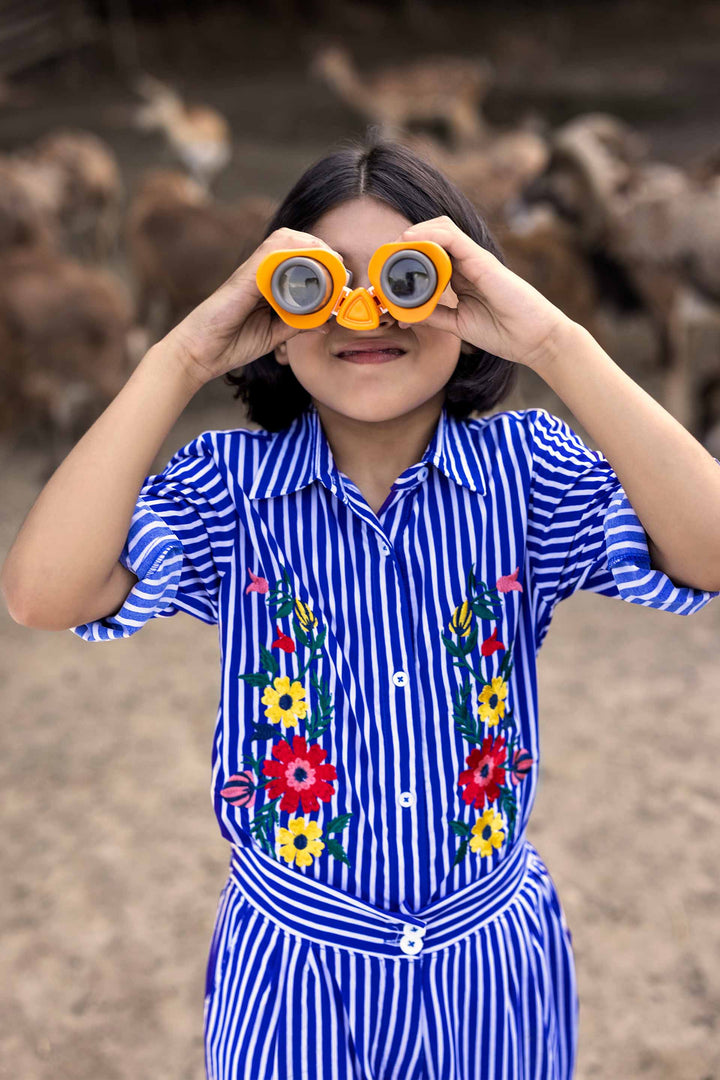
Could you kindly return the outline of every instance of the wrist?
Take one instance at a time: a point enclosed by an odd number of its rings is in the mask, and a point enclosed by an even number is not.
[[[589,333],[582,325],[564,316],[542,342],[532,360],[527,366],[531,367],[535,372],[547,381],[552,377],[552,373],[564,356],[570,355],[577,346],[581,339]]]
[[[191,397],[201,389],[208,381],[207,376],[168,335],[149,348],[144,358],[153,368],[162,368],[167,377],[179,383],[183,390]]]

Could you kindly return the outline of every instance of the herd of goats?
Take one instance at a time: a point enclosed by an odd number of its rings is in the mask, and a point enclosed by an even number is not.
[[[481,210],[510,267],[603,342],[603,319],[645,315],[654,331],[663,405],[716,455],[720,449],[720,154],[717,147],[687,169],[649,159],[647,141],[620,118],[603,113],[585,113],[552,130],[534,117],[512,130],[494,130],[483,117],[483,103],[492,83],[492,65],[485,61],[433,58],[361,76],[345,49],[332,45],[315,54],[310,71],[364,118],[439,166]],[[146,350],[225,280],[259,243],[275,205],[264,195],[250,195],[225,204],[212,195],[214,180],[232,159],[232,134],[227,120],[213,108],[188,104],[170,87],[147,74],[135,82],[138,100],[130,115],[139,130],[161,132],[178,167],[148,169],[129,197],[115,153],[97,134],[74,130],[55,131],[0,158],[0,432],[13,433],[34,426],[46,435],[52,468],[118,391]],[[440,124],[444,138],[430,135]]]

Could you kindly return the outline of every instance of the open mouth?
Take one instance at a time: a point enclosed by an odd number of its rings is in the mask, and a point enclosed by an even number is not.
[[[363,350],[355,349],[342,351],[336,354],[338,358],[342,359],[355,363],[381,363],[389,361],[405,354],[405,350],[397,348],[368,348]]]

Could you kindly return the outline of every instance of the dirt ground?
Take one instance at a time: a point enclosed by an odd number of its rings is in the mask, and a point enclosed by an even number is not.
[[[130,640],[91,646],[68,632],[39,632],[15,624],[0,604],[1,745],[0,922],[3,979],[0,988],[0,1079],[21,1080],[201,1080],[204,965],[229,851],[217,832],[209,798],[211,745],[218,692],[219,652],[216,631],[184,615],[150,624]],[[574,937],[581,1006],[578,1080],[720,1080],[720,782],[719,663],[720,601],[688,619],[589,594],[578,594],[560,606],[539,660],[543,756],[539,795],[529,832],[556,881]],[[677,162],[717,147],[717,64],[720,24],[708,6],[682,6],[684,19],[652,19],[652,5],[599,6],[582,26],[571,12],[548,23],[562,62],[534,86],[519,80],[494,102],[496,117],[535,103],[556,117],[612,103],[650,135],[658,157]],[[213,76],[183,66],[186,85],[230,114],[237,137],[235,162],[222,181],[221,195],[264,188],[278,195],[331,139],[358,129],[352,113],[300,80],[290,110],[273,109],[263,121],[252,102],[281,100],[298,74],[287,64],[271,79],[245,35],[239,46],[249,59],[241,74],[220,66]],[[129,184],[149,164],[168,163],[167,151],[143,135],[106,127],[96,109],[124,97],[98,74],[93,104],[82,77],[56,98],[53,69],[36,78],[42,96],[37,106],[0,116],[0,151],[66,121],[105,133],[119,153]],[[44,456],[41,445],[1,442],[0,558],[4,556],[39,489]],[[245,426],[229,387],[207,386],[177,421],[152,469],[161,469],[175,449],[203,430]],[[641,319],[608,336],[614,358],[653,395],[660,393],[649,330]],[[524,372],[517,390],[500,408],[543,406],[574,420],[541,381]],[[379,59],[393,54],[389,29],[376,46]],[[438,48],[452,46],[452,33],[435,30]],[[521,27],[529,39],[537,28],[529,11]],[[357,38],[370,50],[373,36],[368,27]]]

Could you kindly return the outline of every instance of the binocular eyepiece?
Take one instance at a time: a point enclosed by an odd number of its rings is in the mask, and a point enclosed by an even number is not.
[[[317,328],[334,315],[339,325],[358,330],[378,327],[380,313],[389,312],[397,319],[407,322],[420,322],[430,314],[450,280],[452,269],[450,258],[441,246],[432,241],[418,241],[410,245],[397,242],[381,245],[372,256],[368,268],[370,288],[351,288],[352,274],[335,254],[322,248],[308,248],[273,252],[264,259],[258,268],[256,278],[260,292],[285,323],[300,329]]]

